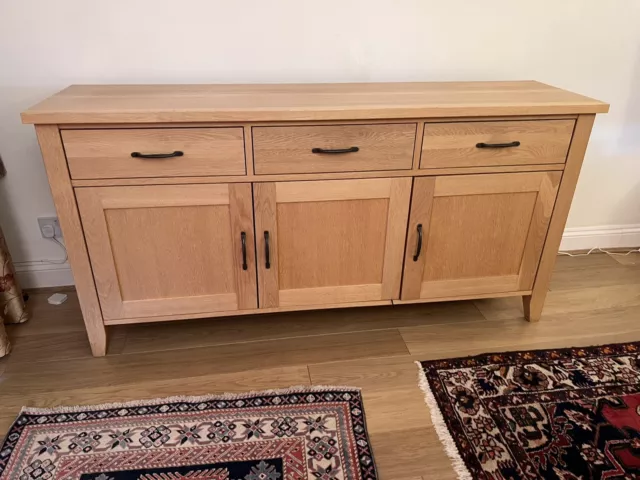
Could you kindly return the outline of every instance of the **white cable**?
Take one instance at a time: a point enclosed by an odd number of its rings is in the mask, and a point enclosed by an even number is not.
[[[610,255],[626,256],[632,253],[640,253],[640,248],[637,249],[628,251],[625,253],[608,252],[601,249],[599,250]]]
[[[632,253],[640,253],[640,248],[631,250],[623,253],[613,252],[608,251],[599,247],[594,247],[586,253],[574,254],[574,253],[559,251],[558,254],[560,255],[564,255],[572,257],[581,257],[590,255],[592,252],[596,251],[610,255],[626,256]]]
[[[54,242],[60,246],[63,250],[65,255],[63,260],[47,260],[49,259],[41,260],[36,260],[32,262],[39,263],[59,265],[66,263],[68,259],[68,253],[65,245],[61,242],[55,237],[43,237]]]

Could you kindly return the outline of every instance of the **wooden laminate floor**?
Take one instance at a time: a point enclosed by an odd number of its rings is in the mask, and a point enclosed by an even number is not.
[[[576,258],[559,257],[542,321],[534,325],[523,321],[520,298],[265,315],[118,327],[113,327],[108,357],[91,358],[75,294],[62,306],[47,305],[47,293],[33,293],[29,302],[33,317],[27,324],[7,327],[15,347],[12,355],[0,361],[0,435],[4,434],[22,406],[45,406],[90,404],[168,396],[247,391],[313,384],[352,385],[362,387],[370,435],[381,479],[407,480],[455,478],[450,464],[431,425],[430,415],[418,387],[415,360],[460,356],[491,351],[576,346],[640,340],[640,254],[617,258],[602,254]]]

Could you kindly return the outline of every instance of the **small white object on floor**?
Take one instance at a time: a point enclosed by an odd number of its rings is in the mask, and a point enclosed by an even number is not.
[[[48,298],[48,303],[54,305],[60,305],[66,301],[68,297],[66,294],[59,293],[55,293]]]

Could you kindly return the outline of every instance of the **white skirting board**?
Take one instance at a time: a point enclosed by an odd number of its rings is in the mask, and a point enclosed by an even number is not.
[[[607,248],[635,248],[640,247],[640,224],[634,225],[618,225],[594,227],[575,227],[565,229],[561,245],[561,251],[570,251],[590,249],[594,247]],[[55,265],[32,262],[16,262],[15,267],[18,280],[23,288],[37,288],[73,285],[74,281],[68,264]]]
[[[616,225],[589,227],[574,227],[566,228],[564,232],[560,248],[561,251],[587,250],[595,247],[599,247],[604,249],[611,248],[627,248],[631,249],[640,247],[640,224],[631,224],[629,225]]]
[[[22,289],[35,288],[52,287],[74,285],[74,281],[70,267],[68,263],[60,264],[48,264],[32,262],[15,262],[14,265],[16,272],[16,276]]]

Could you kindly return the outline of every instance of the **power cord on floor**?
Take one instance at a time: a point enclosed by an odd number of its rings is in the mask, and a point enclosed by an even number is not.
[[[560,255],[564,255],[572,257],[581,257],[590,255],[592,252],[596,251],[601,253],[605,253],[609,255],[616,256],[626,256],[632,253],[640,253],[640,248],[631,250],[626,252],[614,252],[608,251],[599,247],[595,247],[584,253],[574,253],[559,251],[558,254]]]

